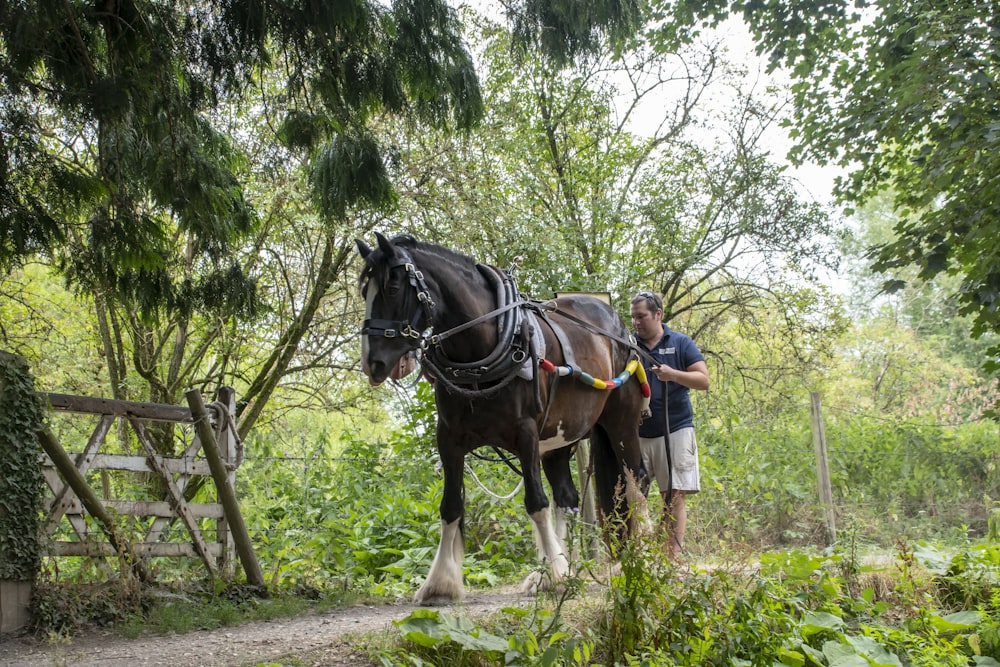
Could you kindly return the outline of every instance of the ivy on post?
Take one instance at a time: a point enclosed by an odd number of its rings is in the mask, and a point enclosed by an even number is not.
[[[44,414],[25,358],[0,350],[0,634],[19,631],[29,623],[28,609],[32,588],[40,565],[39,532],[38,524],[44,484],[39,458],[37,434],[43,423]]]

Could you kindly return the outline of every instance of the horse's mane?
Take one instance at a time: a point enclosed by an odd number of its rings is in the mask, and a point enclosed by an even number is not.
[[[469,256],[437,244],[425,241],[421,241],[408,234],[394,236],[390,241],[391,245],[408,249],[411,254],[430,256],[439,259],[459,272],[471,275],[475,273],[476,261]],[[368,283],[374,280],[380,289],[384,289],[389,273],[389,269],[384,252],[377,246],[365,260],[365,264],[359,278],[359,287],[363,294]]]

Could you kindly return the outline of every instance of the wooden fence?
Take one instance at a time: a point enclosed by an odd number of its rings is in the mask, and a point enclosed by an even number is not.
[[[189,407],[101,399],[52,393],[44,394],[55,412],[96,415],[98,421],[81,451],[66,451],[48,428],[38,435],[44,450],[43,475],[51,492],[41,533],[50,542],[52,555],[92,557],[107,570],[106,556],[122,556],[143,580],[149,578],[147,562],[150,557],[189,557],[201,559],[211,576],[232,577],[237,553],[251,584],[264,585],[235,497],[236,472],[243,458],[234,420],[235,396],[231,388],[222,388],[216,401],[206,407],[197,391],[188,392]],[[156,451],[148,423],[187,424],[193,427],[190,441],[178,457],[167,457]],[[151,500],[112,498],[108,478],[111,474],[129,475],[153,475],[158,483],[141,485],[148,489],[162,488],[165,497]],[[139,444],[137,454],[102,451],[115,424],[128,441]],[[215,481],[215,502],[191,503],[185,492],[206,481],[199,478]],[[69,524],[61,533],[72,539],[56,539],[64,520]],[[93,489],[87,479],[101,482],[101,494]],[[174,539],[181,532],[182,542]]]

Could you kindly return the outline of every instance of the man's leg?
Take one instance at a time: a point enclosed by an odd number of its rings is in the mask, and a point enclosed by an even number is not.
[[[666,494],[664,494],[664,509],[666,522],[668,546],[668,554],[671,560],[676,561],[681,557],[685,537],[687,520],[686,511],[686,491],[674,490],[672,502],[667,502]]]

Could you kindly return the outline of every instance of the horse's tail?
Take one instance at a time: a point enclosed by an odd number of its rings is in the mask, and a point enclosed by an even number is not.
[[[597,498],[600,521],[604,529],[605,538],[613,553],[616,553],[628,535],[629,502],[627,493],[628,483],[622,462],[615,452],[608,434],[602,426],[596,423],[591,432],[591,462]]]

